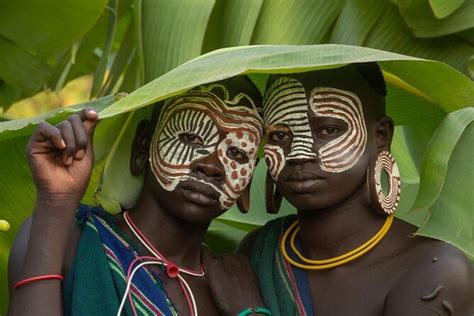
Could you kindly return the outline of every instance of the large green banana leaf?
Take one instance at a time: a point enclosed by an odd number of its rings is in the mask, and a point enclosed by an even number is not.
[[[143,118],[148,117],[154,103],[187,90],[195,86],[246,73],[262,87],[269,73],[289,73],[337,67],[350,63],[377,61],[383,69],[388,88],[387,109],[397,126],[392,149],[400,165],[403,187],[399,217],[420,226],[420,234],[442,239],[455,245],[470,255],[474,255],[472,206],[474,201],[470,181],[473,175],[472,145],[474,136],[472,130],[474,95],[474,83],[458,71],[443,63],[372,49],[345,45],[277,46],[268,45],[228,48],[203,55],[176,68],[126,96],[107,97],[85,104],[47,114],[43,118],[55,123],[80,107],[89,106],[97,108],[102,121],[97,128],[95,138],[96,162],[91,183],[84,199],[86,203],[100,203],[111,212],[117,212],[120,206],[129,206],[134,203],[142,181],[127,172],[131,138],[137,123]],[[22,220],[31,212],[35,193],[26,162],[24,149],[29,135],[40,119],[0,122],[0,219],[10,222],[11,229],[0,234],[0,304],[6,304],[6,283],[5,274],[9,247]],[[263,163],[258,166],[252,185],[251,206],[249,214],[244,215],[233,209],[214,222],[209,231],[207,242],[215,249],[222,251],[231,249],[246,232],[275,217],[266,214],[263,199],[265,168]],[[292,208],[285,202],[279,215],[293,212]]]
[[[33,94],[44,88],[60,88],[68,81],[80,75],[95,73],[92,96],[102,96],[112,91],[131,91],[182,63],[203,53],[219,48],[242,45],[281,44],[312,44],[333,43],[364,46],[446,62],[466,74],[474,74],[473,54],[474,0],[216,0],[109,0],[107,5],[105,0],[63,0],[60,5],[54,0],[29,1],[21,0],[14,1],[0,0],[0,107],[6,109],[13,101]],[[110,69],[110,76],[106,78],[106,69]],[[47,16],[47,23],[41,22]],[[122,85],[121,78],[127,78]]]

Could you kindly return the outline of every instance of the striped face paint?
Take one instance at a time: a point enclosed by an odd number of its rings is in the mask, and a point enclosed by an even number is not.
[[[265,158],[267,162],[270,174],[275,181],[278,179],[278,175],[285,165],[285,162],[293,159],[312,158],[316,158],[316,154],[312,151],[313,140],[308,118],[308,104],[304,87],[300,82],[294,79],[285,77],[280,77],[273,83],[265,93],[263,102],[264,112],[264,125],[266,134],[288,128],[293,136],[293,139],[289,153],[285,154],[283,149],[279,146],[266,143],[264,150]]]
[[[350,92],[333,88],[317,87],[311,91],[309,103],[304,86],[296,79],[284,77],[280,77],[270,86],[265,94],[263,103],[264,109],[264,123],[266,135],[276,131],[289,130],[293,138],[289,152],[285,154],[283,148],[277,145],[267,143],[264,151],[270,174],[274,180],[278,181],[278,176],[287,161],[298,159],[319,158],[320,165],[323,171],[338,173],[344,171],[355,165],[365,149],[367,138],[367,133],[360,99],[354,94]],[[309,111],[320,117],[328,117],[343,120],[349,128],[343,134],[324,145],[316,153],[313,149],[314,140],[308,118]]]
[[[257,149],[261,136],[261,122],[252,99],[245,94],[241,93],[231,100],[225,86],[217,84],[205,86],[201,86],[180,96],[167,100],[160,115],[159,123],[154,133],[150,149],[150,162],[151,168],[158,182],[165,190],[173,191],[179,183],[190,179],[209,185],[220,194],[221,209],[229,209],[250,182],[256,163]],[[189,176],[192,162],[212,154],[216,152],[225,172],[225,181],[222,187],[206,181]],[[223,100],[216,94],[217,90],[223,95]],[[240,105],[245,103],[252,107]],[[223,132],[225,137],[220,137]]]
[[[367,141],[367,132],[360,99],[354,93],[347,91],[333,88],[317,87],[311,92],[311,109],[316,116],[336,118],[344,121],[348,127],[347,131],[337,138],[329,142],[320,148],[318,152],[320,159],[320,165],[323,171],[338,173],[342,172],[354,166],[364,151]]]

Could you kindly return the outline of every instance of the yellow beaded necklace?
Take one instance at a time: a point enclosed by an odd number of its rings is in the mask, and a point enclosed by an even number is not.
[[[281,244],[280,242],[281,251],[285,259],[291,264],[297,267],[308,270],[318,270],[331,268],[339,266],[358,258],[372,249],[382,240],[389,230],[393,221],[393,214],[388,216],[380,230],[370,239],[362,245],[342,255],[333,258],[322,260],[313,260],[304,257],[297,248],[295,244],[296,235],[299,231],[298,220],[291,224],[285,231],[282,237]],[[299,263],[291,258],[288,253],[285,246],[291,232],[290,242],[290,246],[292,250],[303,263]]]

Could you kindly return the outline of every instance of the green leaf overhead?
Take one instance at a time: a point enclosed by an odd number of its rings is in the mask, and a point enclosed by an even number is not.
[[[382,68],[395,76],[387,79],[397,78],[396,84],[408,91],[410,87],[414,87],[433,100],[445,111],[449,112],[469,105],[474,95],[474,83],[463,75],[445,64],[373,49],[342,45],[329,44],[309,46],[276,46],[268,45],[230,48],[219,50],[199,57],[176,68],[127,96],[99,114],[104,118],[117,114],[130,111],[177,94],[198,85],[242,74],[259,73],[284,73],[299,72],[333,67],[355,62],[379,61]],[[442,81],[442,86],[433,85]]]

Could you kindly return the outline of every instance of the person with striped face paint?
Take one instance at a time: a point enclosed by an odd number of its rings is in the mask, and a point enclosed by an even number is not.
[[[240,251],[248,256],[258,276],[263,299],[274,315],[365,315],[472,315],[474,311],[474,281],[472,268],[463,253],[446,243],[414,235],[417,228],[392,216],[399,204],[400,188],[400,176],[396,162],[390,153],[390,145],[394,128],[392,120],[385,115],[385,82],[377,63],[350,65],[333,69],[294,74],[270,75],[264,97],[264,151],[268,169],[266,185],[267,212],[276,213],[284,196],[297,210],[297,214],[276,219],[251,233],[241,242]],[[381,185],[384,173],[387,185]]]
[[[100,207],[79,205],[90,177],[93,161],[92,137],[97,120],[97,113],[86,109],[55,126],[43,122],[31,138],[28,147],[30,165],[38,190],[37,203],[32,217],[25,222],[17,236],[10,258],[10,272],[11,294],[10,315],[124,315],[221,315],[219,302],[213,297],[203,264],[217,259],[201,244],[211,221],[237,203],[242,212],[247,212],[249,205],[249,186],[257,161],[257,149],[262,136],[262,122],[257,110],[261,103],[260,93],[246,77],[237,77],[210,84],[203,85],[164,101],[161,107],[157,107],[151,121],[144,120],[139,124],[133,144],[130,169],[134,175],[144,174],[144,183],[136,205],[118,215],[107,214]],[[241,258],[237,268],[240,275],[245,275],[233,290],[243,293],[229,305],[227,311],[232,315],[243,311],[243,315],[251,315],[255,310],[266,312],[259,294],[255,275],[246,258]]]

